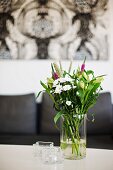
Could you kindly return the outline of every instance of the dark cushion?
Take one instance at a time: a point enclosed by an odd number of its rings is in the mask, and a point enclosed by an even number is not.
[[[54,145],[59,146],[60,144],[60,136],[58,135],[0,135],[0,144],[8,144],[23,145],[32,145],[38,141],[41,141],[54,142]]]
[[[113,151],[113,139],[111,135],[88,135],[87,138],[87,147],[90,148],[107,149],[112,149]]]
[[[27,95],[23,95],[7,96],[0,96],[0,133],[9,134],[32,134],[36,133],[36,107],[35,98],[34,94],[25,94]]]
[[[111,134],[113,131],[113,116],[112,109],[111,96],[109,92],[105,92],[107,93],[101,93],[94,107],[89,110],[88,117],[89,121],[87,121],[87,133],[90,134]],[[93,124],[92,122],[92,118],[91,113],[95,114],[94,115],[95,120]]]
[[[42,99],[41,113],[40,116],[40,133],[45,134],[58,134],[59,132],[59,131],[56,127],[54,121],[54,117],[56,112],[55,111],[53,107],[53,103],[48,94],[46,93],[44,93]]]

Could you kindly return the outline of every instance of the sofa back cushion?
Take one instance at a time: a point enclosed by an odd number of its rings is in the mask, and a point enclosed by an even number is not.
[[[59,132],[59,131],[56,127],[54,121],[54,117],[56,112],[55,111],[53,107],[53,103],[48,94],[47,93],[43,93],[42,102],[41,108],[40,119],[40,133],[45,134],[58,134]]]
[[[113,130],[113,114],[112,107],[111,96],[109,92],[105,92],[107,93],[101,93],[95,105],[89,110],[88,117],[89,121],[87,121],[87,133],[91,135],[92,134],[111,134]],[[95,120],[93,124],[92,121],[92,117],[91,113],[95,114],[94,115]]]
[[[2,94],[0,97],[0,133],[7,134],[35,134],[36,132],[36,107],[35,98],[34,94],[27,94],[25,95],[4,96]]]

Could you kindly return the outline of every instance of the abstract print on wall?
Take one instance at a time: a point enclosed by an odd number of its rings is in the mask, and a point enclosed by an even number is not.
[[[108,11],[109,13],[108,4],[108,0],[1,0],[0,3],[0,58],[3,59],[73,59],[83,59],[85,54],[89,60],[107,60],[109,55],[108,54]]]

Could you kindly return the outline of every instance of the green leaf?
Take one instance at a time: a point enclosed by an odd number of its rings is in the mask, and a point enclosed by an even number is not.
[[[46,91],[50,91],[46,84],[44,84],[41,80],[40,83],[46,90]]]
[[[100,85],[100,83],[96,83],[90,92],[91,93],[95,92],[98,88]]]
[[[86,70],[87,75],[91,75],[90,74],[94,75],[94,72],[92,70],[88,70],[87,72]]]
[[[88,92],[86,92],[85,99],[85,101],[87,101],[89,96],[91,96],[93,93],[94,92],[96,91],[96,88],[97,90],[100,85],[100,83],[96,83],[95,85],[91,85],[93,84],[89,85],[88,90]]]
[[[59,119],[63,114],[63,112],[61,111],[59,112],[58,112],[54,118],[54,119],[55,125]]]
[[[82,89],[79,89],[78,91],[78,95],[80,99],[81,103],[83,101],[84,97],[84,93]]]
[[[54,72],[53,64],[51,63],[52,75]]]
[[[107,75],[105,75],[101,75],[94,78],[103,77]]]
[[[55,102],[54,98],[50,92],[50,89],[41,81],[40,80],[41,85],[45,88],[46,91],[49,95],[52,100],[55,104],[56,108],[57,107],[57,103]]]
[[[65,70],[63,73],[63,77],[65,77],[67,73]]]
[[[42,92],[46,92],[45,91],[46,90],[40,91],[36,96],[36,100]]]

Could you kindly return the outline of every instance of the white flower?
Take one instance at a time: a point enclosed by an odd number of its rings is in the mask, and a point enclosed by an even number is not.
[[[66,79],[64,78],[59,78],[59,82],[62,83],[66,82]]]
[[[62,86],[61,85],[57,85],[54,93],[59,93],[59,95],[62,91]]]
[[[60,83],[71,82],[73,80],[71,78],[67,77],[63,78],[59,78],[58,80]]]
[[[73,89],[77,88],[75,87],[77,86],[73,85]]]
[[[58,84],[58,79],[56,79],[53,83],[53,87],[56,87]]]
[[[66,101],[66,105],[70,106],[72,102],[70,101]]]
[[[70,90],[71,88],[71,86],[69,85],[65,85],[63,88],[64,91]]]
[[[57,79],[53,82],[53,87],[56,87],[58,84],[68,82],[72,82],[74,80],[68,77],[62,78],[64,77],[62,77]]]
[[[73,81],[74,80],[68,77],[66,77],[65,80],[69,82]]]
[[[80,96],[79,95],[79,92],[77,90],[76,95]]]

